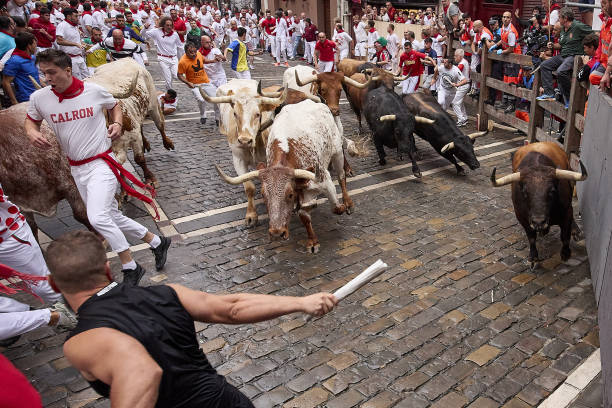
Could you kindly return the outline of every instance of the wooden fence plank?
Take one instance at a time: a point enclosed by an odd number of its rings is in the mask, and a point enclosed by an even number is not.
[[[572,76],[569,104],[567,112],[567,122],[565,144],[565,151],[569,153],[579,150],[580,144],[581,132],[579,132],[575,125],[576,114],[580,112],[584,112],[584,109],[587,97],[587,90],[578,85],[580,84],[577,78],[577,74],[583,65],[582,60],[580,56],[575,56],[574,59],[573,72],[576,74]]]
[[[512,115],[506,114],[501,111],[497,111],[494,107],[489,105],[485,105],[484,110],[487,114],[491,116],[504,123],[506,123],[526,133],[527,133],[528,129],[528,123],[523,121]]]
[[[495,60],[504,62],[508,62],[516,64],[523,65],[533,66],[532,56],[530,56],[519,54],[513,54],[499,55],[492,53],[493,54],[488,54],[489,58]]]
[[[536,99],[538,95],[538,91],[540,86],[541,75],[539,71],[534,74],[534,78],[532,86],[532,97],[530,101],[529,119],[530,119],[528,126],[528,140],[532,143],[537,141],[537,134],[536,130],[543,126],[544,112],[542,108],[538,104]]]
[[[556,101],[538,101],[537,103],[545,110],[555,115],[564,121],[567,121],[567,114],[568,110],[560,103]]]
[[[525,88],[521,88],[517,86],[508,84],[494,78],[488,77],[486,80],[487,85],[494,88],[513,95],[520,98],[531,100],[533,96],[533,92],[530,90]]]
[[[482,76],[481,74],[474,71],[470,71],[470,78],[472,81],[481,82],[482,78]]]
[[[575,126],[578,131],[582,133],[584,132],[584,126],[585,118],[582,114],[578,113],[576,113],[575,116]]]

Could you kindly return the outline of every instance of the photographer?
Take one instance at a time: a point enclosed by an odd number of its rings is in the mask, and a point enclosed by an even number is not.
[[[459,23],[461,12],[455,0],[442,0],[443,9],[444,13],[444,25],[449,35],[453,38],[458,38],[460,28]]]
[[[530,19],[531,25],[524,31],[523,36],[519,41],[520,43],[521,39],[525,44],[525,55],[538,56],[540,51],[545,48],[549,40],[547,34],[542,25],[542,17],[539,15],[535,15]]]

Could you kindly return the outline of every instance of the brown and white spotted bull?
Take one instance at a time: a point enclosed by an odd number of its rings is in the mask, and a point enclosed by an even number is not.
[[[323,191],[332,205],[332,210],[335,214],[352,213],[353,203],[347,192],[343,161],[342,138],[331,113],[327,107],[309,100],[297,104],[285,106],[276,117],[270,129],[267,146],[267,162],[258,164],[257,170],[234,177],[227,177],[217,165],[217,169],[223,179],[230,184],[239,184],[257,177],[262,181],[262,192],[269,216],[269,232],[272,238],[288,239],[291,214],[295,208],[308,234],[307,248],[312,254],[319,251],[319,243],[312,226],[310,211],[316,204],[316,196]],[[328,169],[330,165],[336,173],[342,191],[343,205],[337,200],[335,187]]]
[[[575,181],[584,181],[588,176],[584,165],[580,161],[581,173],[569,170],[569,161],[566,153],[555,142],[540,142],[527,145],[520,148],[514,153],[512,160],[512,174],[497,179],[495,175],[496,169],[494,168],[490,178],[494,187],[499,187],[512,183],[512,199],[516,217],[526,232],[530,246],[529,260],[533,269],[538,259],[536,243],[537,234],[546,235],[549,231],[551,225],[560,225],[562,240],[561,259],[564,261],[570,258],[571,252],[569,244],[572,233],[579,234],[579,230],[574,220],[572,205],[572,194]]]
[[[34,213],[49,217],[55,216],[58,202],[65,199],[72,209],[74,218],[93,232],[93,229],[87,218],[86,208],[73,179],[67,159],[61,151],[59,144],[51,129],[43,122],[41,126],[41,132],[51,144],[50,149],[41,149],[32,145],[27,137],[23,126],[26,116],[28,103],[21,103],[0,111],[0,179],[4,192],[10,197],[11,201],[20,207],[36,237],[37,235],[37,225],[34,218]]]
[[[168,150],[174,149],[173,141],[166,135],[164,116],[159,104],[153,78],[146,68],[137,63],[131,58],[123,58],[110,63],[102,65],[95,70],[94,75],[85,80],[98,84],[113,94],[112,89],[120,89],[130,83],[137,75],[137,83],[133,93],[127,98],[122,100],[123,124],[124,135],[112,142],[112,147],[119,163],[123,164],[127,159],[127,151],[130,147],[134,154],[134,160],[142,168],[146,184],[158,185],[155,175],[147,167],[143,148],[148,145],[142,133],[142,125],[145,119],[149,115],[162,136],[163,145]]]
[[[217,91],[217,96],[210,97],[201,91],[202,96],[207,102],[220,104],[220,118],[219,131],[226,136],[231,150],[234,167],[238,175],[243,175],[251,168],[255,168],[256,164],[266,160],[266,145],[269,129],[265,129],[270,123],[276,108],[284,102],[287,93],[283,92],[278,97],[266,97],[258,94],[258,84],[256,80],[234,79],[219,87]],[[245,220],[247,226],[253,226],[257,224],[258,218],[254,202],[255,186],[251,181],[247,180],[243,183],[248,202]]]

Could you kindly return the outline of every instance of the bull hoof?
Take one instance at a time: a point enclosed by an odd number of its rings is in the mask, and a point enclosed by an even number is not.
[[[576,228],[572,230],[571,235],[573,239],[577,242],[583,239],[583,235],[582,231],[578,228],[576,226]]]
[[[386,165],[387,161],[386,163],[386,159],[382,158],[379,160],[379,164],[382,165]]]
[[[414,169],[413,167],[413,175],[417,178],[422,178],[422,174],[419,169]]]
[[[345,176],[348,177],[354,177],[354,174],[351,168],[347,168],[349,169],[345,169]]]
[[[351,204],[345,204],[346,208],[346,214],[351,215],[354,211],[354,207],[353,203],[349,203]]]
[[[149,152],[151,151],[151,147],[149,142],[145,139],[143,139],[143,148],[145,152]]]
[[[343,204],[336,206],[333,210],[334,214],[340,215],[344,213],[346,210],[346,206]]]
[[[168,139],[163,141],[163,145],[166,150],[174,150],[175,148],[173,142],[173,141]]]
[[[247,214],[245,218],[245,225],[250,228],[252,227],[256,227],[258,223],[258,218],[257,214]]]
[[[318,242],[316,243],[308,243],[306,247],[308,252],[312,254],[316,254],[318,253],[320,248],[320,244]]]
[[[537,270],[538,264],[538,262],[534,260],[530,262],[530,271],[532,271],[533,272],[536,268]]]
[[[571,256],[571,252],[570,248],[562,248],[560,255],[561,255],[561,260],[565,262],[565,261],[569,260]]]
[[[458,169],[457,170],[457,175],[460,176],[466,176],[466,173],[464,169],[462,168]]]

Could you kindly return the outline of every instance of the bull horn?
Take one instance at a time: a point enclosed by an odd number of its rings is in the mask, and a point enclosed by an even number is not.
[[[380,121],[392,121],[396,120],[396,115],[392,114],[388,115],[384,115],[379,118]]]
[[[371,76],[365,83],[361,83],[349,77],[344,76],[342,80],[345,84],[361,89],[366,88],[372,80]]]
[[[425,117],[419,116],[415,116],[415,122],[423,124],[432,124],[436,121]]]
[[[441,148],[441,153],[443,154],[452,149],[454,149],[454,142],[451,142],[445,145]]]
[[[472,141],[478,137],[486,135],[489,132],[485,131],[480,131],[482,132],[475,132],[467,135]]]
[[[288,93],[288,88],[284,88],[280,96],[278,97],[267,97],[263,96],[259,98],[260,103],[267,104],[277,105],[277,106],[282,104],[284,103]]]
[[[35,79],[35,78],[30,75],[28,75],[29,78],[36,90],[41,89],[42,89],[42,87]]]
[[[316,177],[314,173],[307,170],[299,169],[294,169],[294,176],[295,178],[299,178],[306,179],[314,181]]]
[[[500,187],[511,183],[520,180],[520,172],[515,172],[509,175],[496,179],[496,167],[494,167],[490,178],[493,186],[496,187]]]
[[[231,177],[226,175],[216,163],[215,168],[223,180],[229,184],[235,185],[243,183],[259,176],[259,170],[257,170],[245,173],[236,177]]]
[[[259,131],[260,133],[264,131],[273,124],[273,119],[268,119],[260,125]]]
[[[212,103],[218,104],[223,103],[231,103],[232,101],[232,95],[224,96],[219,96],[211,97],[206,94],[202,89],[201,87],[198,87],[201,95],[207,102]]]
[[[265,92],[265,94],[262,90],[261,79],[258,83],[257,91],[258,95],[265,97],[272,97],[276,98],[280,96],[281,96],[282,92],[283,92],[284,88],[280,88],[278,91],[274,92]]]
[[[404,75],[406,76],[394,76],[394,81],[399,82],[404,81],[407,77],[408,79],[408,75]]]
[[[311,75],[308,79],[303,82],[300,79],[297,70],[294,71],[297,85],[301,87],[304,86],[305,86],[313,82],[317,79],[317,76],[315,75]]]
[[[586,169],[582,162],[580,160],[581,173],[567,170],[556,169],[555,173],[555,177],[558,179],[570,180],[575,181],[585,181],[588,176]]]
[[[113,97],[117,99],[125,99],[130,97],[133,93],[136,88],[139,74],[138,70],[132,81],[128,90],[122,93],[118,92],[110,92]]]
[[[322,101],[320,97],[313,95],[312,95],[308,93],[304,93],[304,94],[306,98],[311,100],[316,103],[322,103]]]

